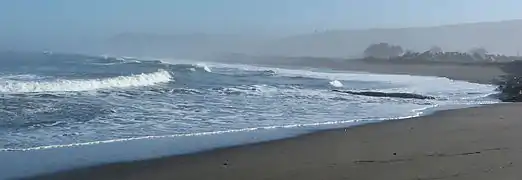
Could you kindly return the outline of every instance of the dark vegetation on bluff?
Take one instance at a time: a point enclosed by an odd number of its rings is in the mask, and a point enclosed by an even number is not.
[[[473,48],[466,52],[445,52],[441,47],[435,46],[423,52],[417,52],[409,50],[404,50],[401,46],[385,43],[378,43],[376,44],[372,44],[365,49],[364,54],[364,60],[371,61],[380,61],[405,62],[413,63],[418,62],[435,62],[439,63],[442,62],[465,63],[480,63],[503,62],[509,62],[517,59],[519,57],[513,56],[509,56],[489,53],[485,48],[479,47]]]
[[[518,56],[510,56],[495,54],[490,54],[485,48],[475,48],[471,49],[467,52],[445,52],[439,47],[435,46],[424,52],[405,51],[399,46],[386,43],[371,44],[364,52],[365,56],[363,60],[367,61],[382,62],[389,62],[397,64],[406,63],[406,64],[415,63],[436,63],[434,64],[444,63],[470,65],[490,65],[498,67],[504,71],[506,75],[501,76],[496,79],[495,84],[498,85],[497,90],[498,92],[497,97],[504,102],[522,102],[522,57]]]

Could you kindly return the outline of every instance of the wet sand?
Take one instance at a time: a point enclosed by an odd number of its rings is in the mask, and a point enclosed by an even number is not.
[[[404,180],[465,179],[483,180],[498,179],[518,179],[522,174],[517,167],[522,164],[522,144],[519,140],[522,135],[522,121],[519,114],[522,104],[501,104],[456,110],[441,111],[427,116],[402,120],[397,120],[359,126],[346,129],[328,130],[294,138],[228,148],[193,154],[132,162],[117,163],[51,174],[34,178],[35,179],[135,179],[226,180],[251,180],[262,179],[285,180],[289,179],[312,180],[327,179],[331,180],[368,179]],[[455,79],[483,83],[487,83],[503,72],[493,67],[430,66],[422,65],[409,65],[409,67],[385,64],[381,64],[370,67],[358,66],[343,67],[348,70],[355,70],[379,73],[390,73],[443,76]]]
[[[522,172],[518,168],[522,163],[522,144],[519,139],[522,135],[522,123],[519,114],[522,104],[502,104],[456,110],[441,111],[429,116],[364,125],[351,128],[319,132],[295,138],[223,149],[188,155],[125,163],[119,163],[77,170],[40,177],[36,179],[188,179],[192,180],[219,179],[235,180],[278,179],[284,180],[291,179],[311,180],[324,179],[334,180],[339,179],[419,179],[423,180],[444,179],[473,179],[477,180],[504,179],[516,179],[522,176]]]

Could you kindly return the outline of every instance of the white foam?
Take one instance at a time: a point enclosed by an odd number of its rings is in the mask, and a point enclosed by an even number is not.
[[[217,131],[201,132],[185,134],[162,135],[158,136],[145,136],[129,138],[107,140],[87,142],[79,143],[67,144],[55,145],[41,146],[26,148],[6,148],[0,149],[0,152],[11,151],[26,151],[41,150],[59,148],[63,148],[81,146],[101,144],[129,141],[148,139],[155,139],[166,138],[181,137],[200,136],[211,135],[240,132],[253,131],[261,130],[280,129],[292,128],[305,127],[315,126],[330,125],[352,123],[364,121],[369,121],[371,120],[359,119],[353,119],[355,120],[332,121],[312,123],[298,124],[281,125],[271,126],[257,127],[237,129],[225,130]],[[401,119],[415,117],[415,115],[413,116],[398,117],[379,119],[380,120],[386,120]]]
[[[243,85],[231,87],[227,87],[220,89],[216,92],[224,94],[236,94],[255,95],[273,95],[276,93],[280,93],[281,89],[278,88],[273,86],[269,86],[265,84],[260,84],[258,85]]]
[[[334,81],[330,81],[329,84],[334,87],[343,87],[344,86],[341,82],[337,80],[332,80]]]
[[[208,72],[212,72],[210,68],[205,64],[201,63],[198,63],[194,66],[202,68],[204,71]]]
[[[309,127],[331,125],[346,124],[363,122],[368,121],[377,121],[394,120],[410,118],[417,117],[423,113],[417,113],[412,115],[384,118],[358,119],[346,120],[334,121],[318,122],[312,123],[294,124],[267,126],[246,128],[215,131],[200,132],[185,134],[160,135],[158,136],[145,136],[128,138],[116,139],[78,143],[68,144],[53,145],[41,146],[25,148],[0,148],[0,152],[13,151],[29,151],[51,149],[60,148],[64,148],[82,146],[120,142],[131,141],[149,139],[159,139],[179,137],[203,136],[230,133],[243,132],[263,130],[278,129],[298,128],[303,127]],[[426,109],[420,109],[416,111],[420,111]]]
[[[208,72],[211,72],[210,67],[209,69],[206,65],[203,69]]]
[[[312,69],[291,69],[259,66],[239,64],[207,63],[210,67],[231,68],[239,69],[247,71],[262,71],[271,70],[276,72],[277,76],[290,77],[303,77],[329,80],[333,81],[338,80],[349,81],[378,82],[398,85],[403,87],[399,88],[387,89],[382,92],[398,92],[422,94],[435,96],[440,95],[449,95],[468,97],[467,93],[488,94],[494,92],[496,86],[492,85],[479,84],[461,81],[452,80],[444,77],[424,76],[403,75],[381,74],[376,74],[360,72],[343,71],[333,72],[326,72],[316,71]]]
[[[124,62],[129,63],[143,63],[141,61],[137,60],[127,60]]]
[[[344,95],[340,94],[324,89],[306,89],[295,87],[280,87],[272,86],[264,84],[258,84],[254,85],[244,85],[229,87],[221,88],[216,91],[212,91],[221,94],[241,94],[251,96],[258,96],[271,97],[275,96],[286,97],[293,97],[310,98],[327,100],[333,98],[344,97]]]
[[[5,81],[0,80],[0,93],[16,93],[39,92],[55,92],[78,91],[87,91],[100,89],[119,88],[148,86],[171,81],[172,77],[170,73],[164,70],[159,70],[159,71],[152,73],[127,76],[121,76],[103,79],[67,80],[43,81],[27,81],[29,82],[5,80]]]
[[[149,57],[144,57],[140,59],[153,59],[161,62],[165,64],[178,65],[191,65],[195,67],[195,68],[191,68],[188,70],[193,71],[197,70],[196,69],[196,68],[200,68],[207,72],[212,72],[212,71],[211,67],[215,67],[217,66],[210,66],[207,64],[213,64],[209,62],[207,62],[197,61],[185,59],[171,59],[167,58]]]
[[[347,71],[327,72],[314,71],[313,69],[293,69],[270,67],[258,66],[242,64],[235,64],[213,63],[206,64],[211,67],[232,68],[244,70],[249,71],[268,71],[268,70],[276,72],[279,76],[294,77],[306,77],[319,79],[338,80],[349,80],[362,81],[381,82],[406,83],[413,83],[430,81],[452,81],[447,78],[442,77],[424,76],[403,75],[383,74],[379,74],[360,72]]]
[[[324,72],[323,70],[313,69],[296,69],[280,68],[256,65],[218,63],[214,62],[201,62],[186,60],[171,60],[165,60],[165,62],[173,64],[192,64],[196,63],[196,67],[201,67],[208,71],[212,68],[229,68],[238,69],[246,71],[272,71],[276,76],[289,77],[303,77],[320,79],[324,79],[332,81],[350,81],[373,82],[379,82],[389,84],[394,84],[401,88],[389,88],[376,90],[389,93],[392,92],[413,93],[433,96],[448,95],[452,98],[458,97],[472,99],[476,98],[476,94],[474,97],[467,93],[479,94],[480,96],[484,96],[484,94],[490,94],[495,92],[496,86],[492,85],[480,84],[472,83],[464,81],[456,81],[445,77],[423,76],[387,74],[378,74],[362,72],[346,71],[342,71]]]

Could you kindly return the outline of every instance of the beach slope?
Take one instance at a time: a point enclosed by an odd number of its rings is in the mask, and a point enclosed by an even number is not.
[[[333,180],[362,179],[413,180],[452,179],[470,179],[479,180],[502,179],[516,179],[522,176],[522,171],[518,170],[522,162],[520,137],[522,137],[522,122],[518,113],[522,108],[522,104],[501,104],[456,110],[441,111],[429,116],[364,125],[352,128],[319,132],[295,138],[223,149],[189,155],[125,163],[119,163],[75,170],[38,177],[36,179],[169,179],[191,180],[220,179],[232,180],[279,179],[283,180],[290,179],[310,180],[325,179]]]

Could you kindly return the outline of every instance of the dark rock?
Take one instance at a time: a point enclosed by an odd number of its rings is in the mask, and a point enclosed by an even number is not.
[[[497,89],[500,93],[496,95],[498,99],[499,99],[504,102],[522,102],[522,76],[516,75],[506,75],[508,76],[503,76],[495,83],[498,85]]]
[[[356,95],[368,96],[375,97],[388,97],[399,98],[418,99],[435,99],[435,97],[428,96],[410,93],[387,93],[383,92],[367,91],[363,91],[357,92],[359,91],[354,91],[336,90],[335,89],[331,91],[345,93]]]

